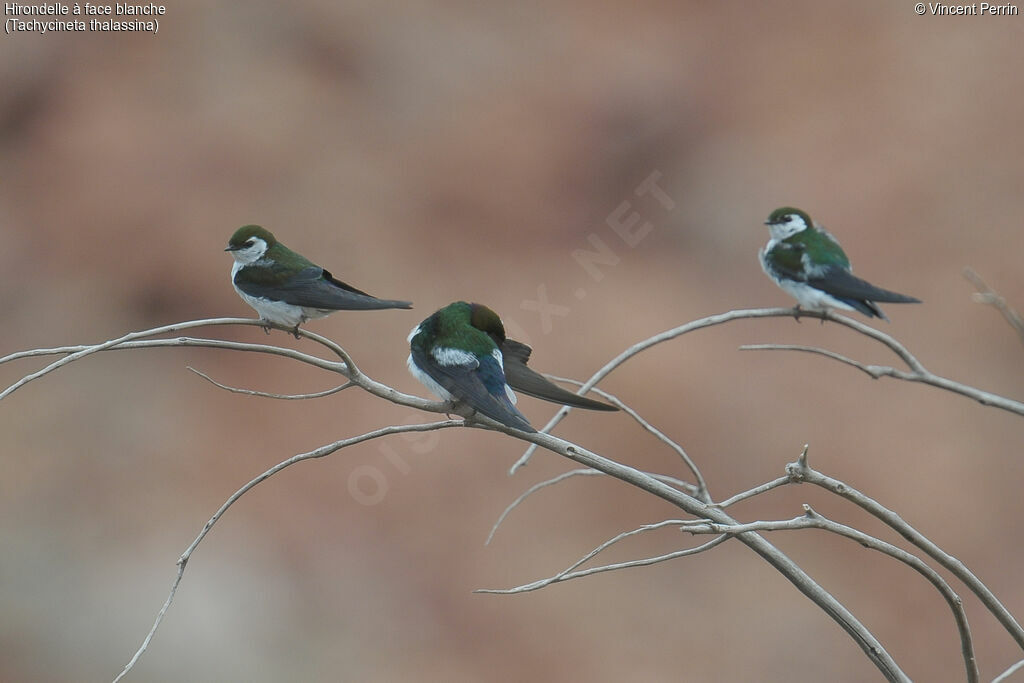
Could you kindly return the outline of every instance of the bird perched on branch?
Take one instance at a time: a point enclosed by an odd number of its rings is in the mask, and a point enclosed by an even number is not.
[[[574,394],[554,384],[526,366],[532,350],[528,345],[506,338],[501,318],[492,310],[480,304],[459,301],[440,309],[418,325],[409,335],[411,353],[407,362],[411,374],[441,399],[459,401],[503,425],[528,432],[536,431],[516,407],[515,389],[540,399],[586,409],[608,411],[619,410],[615,406]]]
[[[792,207],[784,207],[774,210],[765,222],[770,232],[770,240],[759,253],[760,262],[766,274],[782,289],[798,300],[797,308],[823,311],[833,308],[860,312],[869,317],[877,317],[889,321],[876,303],[920,303],[919,299],[877,287],[853,275],[849,260],[836,239],[822,228],[814,224],[806,212]]]
[[[278,241],[271,232],[257,225],[247,225],[238,229],[231,237],[225,251],[231,252],[234,262],[231,272],[232,283],[239,296],[260,315],[260,319],[293,329],[293,333],[298,337],[298,326],[311,319],[323,317],[340,310],[410,309],[413,305],[407,301],[378,299],[333,277],[330,272],[316,265]]]

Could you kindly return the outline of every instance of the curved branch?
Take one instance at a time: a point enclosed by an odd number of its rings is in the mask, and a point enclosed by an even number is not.
[[[19,352],[0,358],[0,364],[29,357],[52,355],[65,356],[36,372],[26,376],[0,393],[0,401],[26,384],[77,360],[101,351],[169,347],[195,347],[263,353],[281,356],[345,376],[354,384],[374,395],[397,404],[435,413],[445,413],[451,410],[450,403],[425,399],[398,391],[371,378],[362,372],[343,348],[327,338],[300,328],[299,335],[322,345],[340,358],[341,362],[328,360],[286,348],[269,345],[200,338],[180,337],[168,339],[143,339],[146,337],[206,326],[237,325],[266,327],[265,321],[246,318],[221,318],[184,322],[131,333],[116,339],[94,345],[68,346]]]
[[[1009,680],[1010,676],[1011,676],[1018,671],[1024,669],[1024,660],[1020,660],[1008,668],[998,676],[993,679],[992,683],[1003,683]]]
[[[279,394],[229,386],[215,380],[205,373],[187,365],[186,369],[204,379],[215,386],[231,393],[281,400],[302,400],[319,398],[333,395],[354,385],[351,381],[320,392],[301,394]]]
[[[867,365],[832,351],[813,346],[784,344],[751,344],[739,346],[739,350],[743,351],[752,350],[783,350],[798,351],[821,355],[851,366],[864,372],[874,380],[896,371],[892,367],[873,365]]]
[[[803,516],[783,521],[761,521],[743,524],[725,525],[704,520],[692,520],[684,523],[684,529],[695,534],[738,534],[753,531],[797,530],[810,528],[823,530],[849,538],[863,546],[887,555],[909,566],[923,576],[939,591],[952,611],[961,640],[962,654],[969,683],[977,683],[979,676],[969,625],[961,600],[943,578],[919,558],[893,545],[851,527],[833,521],[821,515],[805,504]]]
[[[831,321],[860,333],[886,346],[910,368],[910,372],[872,366],[863,366],[841,356],[836,359],[850,363],[867,372],[868,367],[881,371],[883,375],[927,384],[965,396],[985,405],[999,408],[1020,415],[1024,415],[1024,403],[970,387],[931,373],[909,350],[894,338],[868,325],[832,312],[800,311],[790,308],[772,308],[768,309],[743,309],[710,316],[684,324],[648,338],[630,347],[611,360],[582,385],[583,393],[591,389],[615,369],[634,356],[652,347],[691,332],[740,319],[752,319],[782,317],[814,318]],[[547,434],[570,412],[570,407],[562,407],[540,431]],[[531,445],[509,471],[511,475],[527,464],[536,447]],[[823,353],[834,358],[839,355],[831,352]],[[809,350],[803,346],[800,350]]]
[[[402,393],[363,374],[342,347],[318,335],[300,329],[300,334],[324,346],[340,358],[340,363],[273,346],[188,338],[147,340],[141,338],[206,325],[264,325],[261,321],[249,319],[212,319],[177,324],[131,334],[93,346],[23,352],[0,359],[0,363],[36,355],[68,354],[45,368],[23,378],[0,394],[0,400],[31,381],[90,354],[115,348],[142,348],[160,346],[191,346],[262,352],[285,356],[344,375],[367,392],[391,402],[433,412],[448,412],[453,406],[444,402],[429,401]],[[660,481],[655,477],[598,455],[591,451],[545,433],[529,434],[518,432],[480,416],[473,416],[464,421],[451,420],[432,424],[434,428],[462,425],[505,433],[531,444],[512,472],[521,466],[537,446],[612,476],[661,498],[692,515],[726,526],[734,526],[738,523],[720,507],[699,499]],[[763,558],[825,612],[849,634],[889,681],[909,680],[874,636],[840,603],[778,549],[754,531],[735,532],[735,537]],[[859,322],[835,314],[803,311],[800,316],[829,320],[857,331],[885,345],[908,365],[910,372],[891,369],[890,376],[923,382],[968,396],[983,403],[1024,415],[1024,404],[971,388],[932,374],[895,339]],[[688,323],[635,344],[608,363],[583,385],[583,393],[633,356],[651,347],[692,331],[740,319],[795,316],[794,309],[748,309],[728,312]],[[125,671],[131,667],[145,649],[171,601],[190,553],[206,533],[206,528],[179,561],[179,576],[153,628]],[[354,439],[363,439],[394,432],[388,430],[417,431],[431,426],[416,425],[403,428],[387,428]],[[566,407],[557,413],[543,430],[548,431],[569,412]],[[211,521],[209,525],[237,498],[233,497]],[[574,573],[584,576],[601,568]],[[760,488],[742,496],[756,495]],[[575,574],[563,575],[563,581]]]
[[[680,445],[651,424],[632,408],[616,396],[597,387],[591,387],[591,391],[601,396],[627,414],[644,429],[675,452],[693,474],[697,482],[697,486],[692,488],[691,494],[707,503],[711,500],[706,481],[696,464]],[[550,379],[575,385],[582,386],[583,382],[567,378],[550,375],[544,375]]]
[[[112,683],[117,683],[131,670],[148,647],[161,623],[173,600],[180,584],[187,564],[193,553],[216,523],[237,500],[254,487],[284,469],[301,461],[324,457],[346,447],[396,433],[430,431],[459,426],[464,423],[455,419],[430,423],[398,426],[390,426],[331,443],[311,451],[296,455],[270,468],[244,485],[228,498],[206,523],[198,535],[177,560],[177,573],[167,598],[158,613],[153,625],[139,648]]]
[[[607,476],[606,473],[591,469],[578,469],[565,472],[550,479],[534,484],[507,506],[493,526],[484,544],[489,545],[500,526],[511,512],[530,496],[540,490],[559,483],[567,479],[577,476]],[[654,478],[659,481],[676,487],[692,495],[696,495],[696,486],[669,476],[649,473]]]
[[[977,290],[973,300],[979,303],[992,306],[1003,316],[1006,321],[1017,333],[1022,343],[1024,343],[1024,318],[1006,302],[1005,298],[992,288],[972,269],[968,267],[963,270],[964,277],[972,283]]]
[[[841,603],[824,589],[780,550],[755,532],[739,533],[736,538],[764,559],[846,631],[868,657],[889,681],[910,681],[873,634]],[[667,501],[692,515],[726,525],[734,525],[739,523],[722,510],[656,480],[643,472],[608,459],[584,448],[545,433],[523,433],[498,424],[484,427],[494,431],[500,431],[572,460],[586,467],[599,470]],[[479,424],[469,423],[469,427],[480,428]]]
[[[904,371],[888,366],[866,365],[831,351],[811,346],[778,344],[741,345],[740,350],[775,350],[807,352],[828,357],[861,370],[874,379],[889,377],[906,381],[927,384],[967,397],[984,405],[995,407],[1020,415],[1024,415],[1024,403],[981,390],[934,374],[920,366],[920,370]]]
[[[485,542],[485,546],[490,544],[498,529],[510,513],[531,495],[539,490],[576,476],[605,476],[603,473],[596,470],[587,468],[588,469],[577,469],[568,471],[549,479],[535,484],[530,487],[505,508],[492,527]]]
[[[796,463],[789,464],[786,469],[791,483],[806,482],[823,488],[855,504],[886,524],[949,571],[968,587],[994,616],[1020,647],[1024,650],[1024,629],[988,588],[967,567],[964,563],[944,551],[895,513],[846,483],[823,474],[811,468],[807,462],[807,446]]]
[[[586,393],[615,369],[634,356],[652,347],[690,332],[726,323],[732,320],[771,317],[796,317],[794,308],[775,308],[773,309],[744,309],[710,316],[684,324],[648,338],[629,347],[602,367],[583,384],[581,393]],[[564,405],[539,432],[547,433],[570,413],[571,408]],[[536,447],[531,445],[509,471],[513,475],[519,468],[527,464]],[[801,312],[801,317],[814,317],[823,318],[823,314],[812,312]]]
[[[149,337],[202,327],[229,325],[242,325],[266,327],[270,326],[281,328],[263,321],[247,318],[217,318],[176,323],[126,334],[121,337],[98,344],[54,349],[39,349],[11,354],[0,359],[0,364],[27,357],[62,354],[68,354],[38,371],[26,376],[0,393],[0,401],[26,384],[77,360],[95,353],[123,346],[128,342]],[[318,335],[300,329],[301,335],[325,345],[336,353],[341,347]],[[282,355],[291,355],[287,349],[262,345],[248,345],[254,347],[262,347],[275,350],[270,352]],[[350,360],[342,349],[340,355],[343,360]],[[334,369],[347,375],[347,370]],[[213,343],[217,340],[205,340]]]

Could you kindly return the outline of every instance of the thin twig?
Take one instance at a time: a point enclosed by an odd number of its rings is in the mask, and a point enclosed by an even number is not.
[[[476,589],[474,593],[497,594],[515,594],[534,591],[555,583],[571,580],[609,571],[647,566],[675,559],[681,557],[695,555],[708,550],[731,538],[727,535],[722,535],[708,542],[696,547],[647,558],[600,566],[574,572],[567,570],[548,578],[507,589]],[[581,564],[586,558],[575,565]]]
[[[213,379],[208,375],[190,366],[186,366],[186,369],[190,371],[218,387],[233,393],[282,400],[302,400],[319,398],[332,395],[350,387],[355,386],[352,382],[347,382],[341,385],[319,392],[302,394],[279,394],[228,386]]]
[[[607,476],[606,473],[591,469],[576,469],[563,473],[552,478],[535,484],[529,488],[505,508],[493,526],[484,544],[489,545],[500,526],[511,512],[530,496],[538,491],[576,476]],[[659,481],[676,487],[690,495],[696,495],[696,486],[669,476],[652,473],[646,473]]]
[[[778,487],[792,483],[789,477],[784,476],[770,482],[760,485],[749,490],[735,495],[721,502],[712,502],[711,505],[723,509],[744,500],[748,499],[766,492]]]
[[[568,471],[547,480],[537,483],[530,487],[505,508],[494,524],[485,542],[485,546],[490,544],[499,527],[510,513],[531,495],[539,490],[576,476],[606,476],[605,474],[596,470],[587,468],[589,469],[577,469]]]
[[[690,494],[706,502],[710,502],[710,494],[705,479],[696,464],[679,444],[655,427],[632,408],[616,396],[597,387],[591,387],[591,391],[601,396],[627,414],[645,430],[674,451],[693,474],[697,482],[695,489]],[[560,377],[552,375],[544,375],[550,379],[583,387],[584,383],[573,379]]]
[[[1017,333],[1022,343],[1024,343],[1024,318],[1006,302],[1005,298],[992,288],[972,269],[968,267],[963,270],[964,277],[970,281],[978,291],[973,297],[976,302],[994,307],[999,311],[1007,322]]]
[[[746,345],[739,348],[743,350],[775,350],[808,352],[824,356],[852,366],[866,373],[873,378],[887,377],[934,386],[969,398],[987,406],[995,407],[1013,413],[1024,416],[1024,402],[1017,401],[975,388],[935,374],[929,371],[900,344],[894,339],[885,334],[844,317],[832,315],[828,319],[860,331],[871,330],[870,336],[896,351],[898,355],[910,365],[910,371],[900,370],[889,366],[867,365],[833,352],[815,347],[797,345],[769,344]]]
[[[993,679],[992,683],[1002,683],[1009,680],[1010,676],[1018,671],[1024,669],[1024,660],[1021,660],[1012,665],[997,677]]]
[[[244,485],[228,498],[206,523],[198,535],[177,560],[177,573],[167,598],[159,611],[153,624],[139,648],[112,683],[117,683],[131,670],[148,647],[161,623],[172,602],[183,577],[186,565],[194,552],[211,529],[233,504],[252,488],[284,469],[301,461],[324,457],[346,447],[385,436],[398,433],[430,431],[459,426],[464,423],[455,419],[422,424],[390,426],[331,443],[311,451],[296,455],[270,468]]]
[[[794,530],[811,528],[824,530],[849,538],[866,547],[890,556],[906,564],[923,576],[939,591],[952,611],[960,637],[968,683],[977,683],[979,676],[970,630],[961,600],[944,579],[921,559],[902,549],[851,527],[836,522],[821,515],[805,504],[803,516],[788,520],[774,521],[760,521],[743,524],[723,524],[700,520],[684,521],[684,529],[696,534],[739,534],[754,531]]]
[[[874,380],[895,371],[892,367],[873,365],[867,365],[832,351],[813,346],[785,344],[750,344],[740,346],[739,350],[743,351],[754,350],[785,350],[807,352],[825,356],[856,368],[866,373]]]

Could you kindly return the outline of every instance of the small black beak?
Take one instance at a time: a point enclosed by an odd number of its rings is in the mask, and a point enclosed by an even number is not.
[[[223,250],[226,251],[233,251],[238,250],[238,247],[233,246],[229,245]]]

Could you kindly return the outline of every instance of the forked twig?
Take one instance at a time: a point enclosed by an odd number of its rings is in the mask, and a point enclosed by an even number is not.
[[[596,567],[574,572],[573,570],[617,542],[637,534],[671,525],[678,525],[684,520],[667,520],[662,522],[645,526],[619,534],[581,558],[564,570],[551,577],[508,589],[476,589],[474,593],[495,594],[514,594],[534,591],[552,584],[605,572],[651,565],[685,556],[695,555],[710,549],[727,540],[729,536],[724,534],[702,545],[657,556]]]
[[[760,521],[743,524],[725,525],[704,520],[695,520],[684,522],[684,529],[696,534],[738,534],[753,531],[767,531],[809,529],[820,529],[849,538],[863,546],[887,555],[909,566],[929,581],[941,594],[953,613],[961,641],[962,654],[969,683],[977,683],[979,676],[972,638],[966,615],[961,600],[943,578],[919,558],[904,550],[870,535],[824,517],[805,504],[803,516],[783,521]]]

